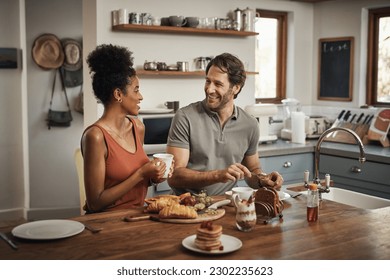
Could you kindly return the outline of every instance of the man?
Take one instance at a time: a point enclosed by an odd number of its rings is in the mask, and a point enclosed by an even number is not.
[[[248,185],[257,188],[265,185],[279,189],[283,181],[282,177],[276,171],[269,174],[262,173],[257,150],[259,137],[259,131],[258,124],[256,119],[234,104],[234,100],[239,94],[245,83],[246,75],[243,63],[236,57],[225,52],[211,60],[206,69],[206,78],[204,90],[206,96],[204,100],[189,105],[178,110],[172,122],[167,145],[167,152],[173,154],[175,159],[175,169],[172,176],[168,182],[173,191],[178,195],[187,192],[197,193],[204,188],[208,195],[220,195],[229,190],[237,184],[237,180],[245,179]]]

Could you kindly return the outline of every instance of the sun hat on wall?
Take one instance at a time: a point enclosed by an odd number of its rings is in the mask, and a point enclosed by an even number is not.
[[[35,63],[42,68],[47,70],[52,69],[56,69],[62,66],[64,62],[64,57],[65,57],[63,49],[60,40],[53,34],[46,33],[46,34],[41,35],[36,38],[33,44],[32,51],[32,57]]]
[[[65,58],[62,66],[65,70],[70,71],[75,71],[79,70],[82,66],[82,51],[81,44],[77,41],[73,39],[67,38],[66,39],[62,39],[61,41],[63,48]]]

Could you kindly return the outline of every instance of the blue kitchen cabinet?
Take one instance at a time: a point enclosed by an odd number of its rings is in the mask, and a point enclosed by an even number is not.
[[[322,179],[326,173],[330,174],[331,178],[334,182],[334,186],[337,187],[388,199],[390,199],[390,169],[388,164],[371,161],[367,161],[362,164],[355,158],[342,157],[338,156],[321,154],[320,159],[320,164],[319,168]]]
[[[290,154],[275,156],[264,157],[260,157],[260,161],[262,168],[264,172],[269,173],[273,171],[277,171],[283,176],[284,180],[284,185],[303,182],[304,171],[307,170],[310,172],[310,180],[312,180],[314,167],[314,155],[311,151],[306,153]]]

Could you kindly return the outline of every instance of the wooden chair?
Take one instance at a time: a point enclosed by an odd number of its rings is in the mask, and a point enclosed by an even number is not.
[[[80,148],[77,148],[74,154],[74,158],[78,175],[79,182],[79,186],[80,206],[80,214],[84,216],[85,212],[83,208],[84,204],[85,204],[86,198],[84,183],[84,166],[82,153]]]

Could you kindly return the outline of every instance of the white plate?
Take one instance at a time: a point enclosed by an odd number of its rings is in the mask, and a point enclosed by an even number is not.
[[[290,198],[291,196],[291,195],[282,191],[278,191],[279,198],[280,200],[284,200]]]
[[[84,230],[84,225],[80,222],[69,220],[57,220],[45,220],[30,222],[20,225],[16,227],[12,230],[12,234],[17,237],[21,238],[37,240],[45,240],[58,239],[72,236],[78,234]]]
[[[201,253],[210,254],[223,254],[232,252],[237,250],[241,248],[242,246],[242,242],[238,238],[231,236],[222,234],[220,238],[223,248],[223,250],[213,250],[211,251],[199,249],[195,244],[195,242],[196,234],[194,234],[185,238],[182,242],[182,245],[186,248],[192,251]]]
[[[173,109],[159,108],[153,108],[151,109],[140,109],[139,112],[141,114],[156,114],[169,113],[173,112]]]

